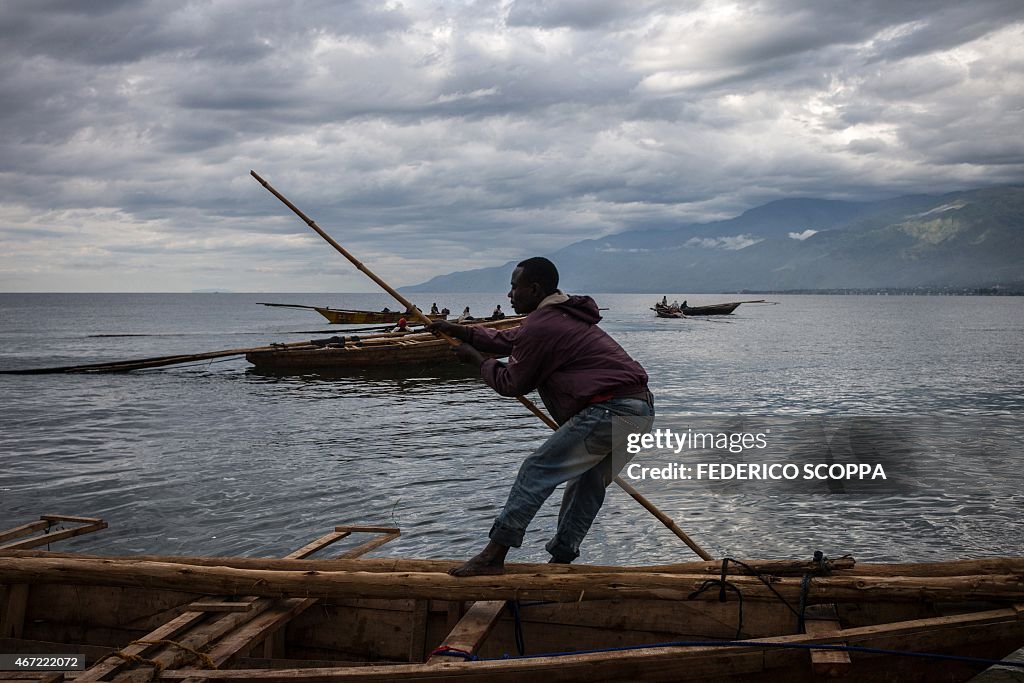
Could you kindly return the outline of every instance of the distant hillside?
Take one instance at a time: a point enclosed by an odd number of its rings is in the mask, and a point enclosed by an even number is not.
[[[757,207],[729,220],[659,229],[630,231],[573,244],[547,256],[557,264],[567,291],[633,292],[713,292],[751,290],[936,287],[983,287],[1024,281],[1024,187],[1013,186],[951,193],[939,196],[917,195],[876,202],[852,202],[806,199],[781,200]],[[514,261],[497,267],[452,273],[406,289],[411,292],[505,291]]]

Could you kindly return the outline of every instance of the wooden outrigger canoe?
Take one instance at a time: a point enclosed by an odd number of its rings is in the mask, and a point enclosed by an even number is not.
[[[400,334],[387,333],[371,335],[338,337],[333,338],[333,343],[294,345],[277,349],[254,351],[246,354],[246,358],[258,371],[281,372],[323,371],[362,368],[378,368],[455,361],[448,342],[427,332]],[[511,329],[520,325],[524,317],[519,316],[493,320],[485,320],[465,324],[496,329]]]
[[[847,557],[806,561],[694,562],[646,567],[510,565],[505,576],[455,578],[444,573],[454,562],[434,560],[363,559],[364,554],[399,535],[397,528],[339,527],[281,559],[147,556],[111,557],[30,550],[53,541],[54,535],[23,538],[57,515],[0,534],[0,649],[2,653],[84,655],[83,670],[67,673],[68,681],[280,681],[297,682],[426,680],[500,682],[535,676],[545,681],[810,681],[839,676],[848,681],[966,681],[990,664],[1024,645],[1024,557],[920,564],[860,564]],[[364,539],[371,537],[330,560],[305,559],[346,538]],[[12,680],[55,680],[52,674],[19,672]],[[61,517],[97,529],[103,521]]]
[[[341,309],[293,304],[284,304],[265,303],[261,305],[270,306],[292,308],[309,309],[317,311],[332,324],[364,324],[368,325],[381,324],[394,324],[404,317],[412,322],[413,315],[409,312],[391,311],[371,311],[352,309]],[[427,317],[432,320],[447,320],[448,314],[428,314]]]
[[[742,303],[765,303],[764,299],[756,301],[751,301],[733,302],[693,307],[684,305],[679,307],[658,303],[650,309],[656,312],[657,317],[666,318],[677,318],[693,316],[728,315],[734,312]]]
[[[316,311],[328,320],[332,324],[389,324],[396,323],[403,317],[411,319],[411,314],[407,312],[386,312],[355,310],[335,309],[324,307],[314,307]],[[432,320],[446,320],[448,316],[444,314],[428,314],[427,317]]]

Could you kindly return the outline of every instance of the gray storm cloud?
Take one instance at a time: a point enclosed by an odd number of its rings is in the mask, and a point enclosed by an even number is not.
[[[857,199],[1017,182],[1024,176],[1024,5],[1017,1],[852,3],[782,0],[748,5],[719,2],[584,2],[580,0],[455,3],[397,2],[186,2],[7,0],[0,12],[0,289],[10,291],[138,290],[177,291],[211,287],[272,291],[350,291],[370,288],[247,176],[255,168],[365,261],[395,283],[410,284],[444,272],[496,264],[630,228],[727,217],[763,201],[790,196]]]

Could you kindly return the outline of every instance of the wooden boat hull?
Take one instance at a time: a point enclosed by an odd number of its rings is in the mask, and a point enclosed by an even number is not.
[[[315,307],[313,308],[332,324],[364,324],[368,325],[379,324],[395,324],[403,317],[410,319],[410,314],[401,312],[388,312],[336,309],[325,307]],[[447,315],[427,315],[430,320],[447,320]]]
[[[334,597],[306,598],[301,590],[254,588],[265,596],[249,607],[240,592],[211,600],[201,566],[161,563],[168,573],[190,573],[202,583],[189,591],[187,575],[181,576],[179,590],[145,586],[158,583],[152,570],[141,570],[132,585],[95,585],[103,573],[83,574],[74,555],[65,555],[49,567],[22,557],[23,572],[12,571],[13,561],[0,557],[0,606],[10,609],[13,585],[27,586],[16,636],[0,641],[4,652],[85,653],[88,666],[128,666],[110,655],[178,620],[182,633],[167,639],[180,642],[208,641],[202,649],[220,669],[208,671],[198,659],[172,647],[162,648],[173,663],[162,671],[159,680],[316,681],[460,680],[485,682],[518,681],[533,675],[556,681],[596,680],[601,681],[812,681],[833,666],[845,672],[845,681],[965,681],[980,670],[978,665],[854,651],[847,662],[815,665],[809,647],[814,644],[844,643],[856,647],[1000,659],[1024,644],[1024,620],[1011,601],[973,604],[970,608],[933,602],[865,601],[836,604],[837,627],[823,634],[799,633],[796,616],[776,600],[744,600],[741,632],[738,601],[717,602],[717,588],[705,599],[587,599],[553,603],[519,602],[518,615],[506,606],[480,637],[471,662],[457,656],[430,653],[450,640],[468,604],[447,598],[439,587],[436,597],[411,597],[397,586],[390,597],[360,597],[360,590]],[[360,571],[359,559],[348,561],[352,577],[380,573],[379,561],[367,560],[367,571]],[[327,575],[332,563],[306,560],[303,571]],[[104,559],[109,569],[129,565],[131,558]],[[517,659],[517,632],[531,658]],[[539,567],[527,576],[540,576],[547,570]],[[196,623],[184,629],[182,617]]]
[[[346,337],[342,343],[319,347],[309,346],[282,348],[278,350],[259,351],[246,354],[246,360],[253,364],[258,371],[273,372],[291,372],[324,371],[369,368],[383,368],[455,362],[449,343],[428,333],[402,335],[375,335],[360,337]],[[484,321],[473,325],[497,329],[511,329],[520,325],[522,316],[492,321]]]
[[[444,572],[455,563],[435,560],[361,559],[361,555],[400,535],[396,528],[340,526],[283,558],[106,557],[21,549],[48,546],[53,515],[42,520],[0,534],[0,652],[85,655],[85,670],[73,680],[255,681],[300,683],[412,680],[511,682],[533,677],[547,681],[816,681],[837,676],[849,681],[967,681],[986,664],[937,658],[933,655],[1000,659],[1024,645],[1024,558],[898,565],[859,565],[847,557],[833,562],[750,561],[741,563],[702,562],[631,568],[511,564],[505,576],[454,578]],[[355,532],[377,535],[331,560],[305,559]],[[83,524],[65,533],[64,538],[104,529],[102,520],[62,517]],[[18,673],[17,680],[44,680],[53,673]],[[728,581],[724,602],[719,599],[719,576]],[[785,603],[765,587],[768,583],[787,599]]]
[[[694,316],[728,315],[734,312],[743,302],[732,302],[705,306],[693,307],[685,306],[680,308],[658,304],[653,309],[658,317],[663,318],[678,318]]]
[[[725,303],[721,304],[697,307],[682,307],[683,314],[687,316],[726,315],[731,314],[741,303]]]

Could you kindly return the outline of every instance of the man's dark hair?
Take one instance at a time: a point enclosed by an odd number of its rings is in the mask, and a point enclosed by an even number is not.
[[[516,268],[522,268],[521,278],[527,283],[536,283],[540,285],[545,295],[550,295],[558,289],[559,275],[556,267],[551,261],[543,257],[531,257],[518,263]]]

